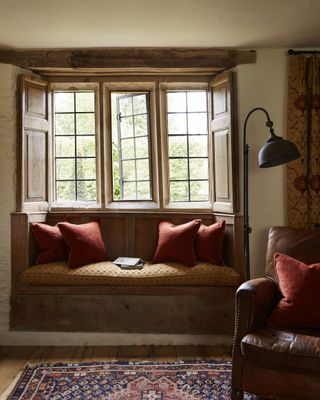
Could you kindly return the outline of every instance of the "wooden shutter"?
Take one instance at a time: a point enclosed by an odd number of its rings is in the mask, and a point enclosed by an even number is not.
[[[51,167],[50,163],[51,157],[50,123],[49,88],[48,82],[22,75],[19,78],[20,102],[20,164],[19,168],[20,176],[18,187],[18,211],[47,211],[49,204],[49,178],[51,171]]]
[[[235,77],[233,72],[225,72],[215,77],[210,84],[212,95],[212,120],[211,124],[213,152],[214,182],[214,192],[213,211],[225,213],[234,213],[238,210],[237,185],[238,178],[236,174],[237,167],[236,163],[237,141],[235,99]]]

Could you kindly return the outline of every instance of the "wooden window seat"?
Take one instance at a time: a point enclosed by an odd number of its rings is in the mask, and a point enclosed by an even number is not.
[[[229,215],[160,213],[74,212],[66,213],[53,212],[49,213],[12,213],[12,284],[10,325],[12,330],[108,332],[158,333],[213,334],[232,334],[234,317],[234,295],[236,289],[243,279],[241,259],[241,221],[239,217]],[[207,263],[199,262],[192,268],[185,267],[177,263],[153,264],[147,262],[142,270],[123,271],[111,262],[102,262],[88,265],[72,270],[63,262],[35,265],[37,247],[30,229],[31,222],[45,222],[53,225],[62,220],[68,220],[73,223],[82,223],[92,220],[99,220],[103,235],[111,260],[119,256],[133,256],[150,260],[155,250],[157,242],[157,227],[161,220],[170,220],[176,224],[184,223],[195,218],[201,218],[203,222],[208,225],[220,219],[226,219],[226,230],[224,244],[224,259],[227,266],[215,266]]]

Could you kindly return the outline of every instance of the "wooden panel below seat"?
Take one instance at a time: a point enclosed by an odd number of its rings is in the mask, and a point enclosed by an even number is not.
[[[161,333],[183,334],[233,334],[234,310],[234,300],[235,288],[229,287],[214,287],[210,291],[198,289],[197,294],[161,295],[72,295],[11,295],[11,314],[10,325],[11,330],[95,332]]]

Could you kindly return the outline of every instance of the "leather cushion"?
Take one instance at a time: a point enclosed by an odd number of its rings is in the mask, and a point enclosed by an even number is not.
[[[203,261],[222,266],[223,265],[222,250],[223,239],[225,227],[225,221],[221,220],[209,226],[201,225],[195,239],[195,248],[196,260]]]
[[[157,248],[152,260],[153,263],[157,263],[175,261],[179,262],[186,266],[191,267],[196,264],[196,259],[194,249],[194,240],[201,224],[201,220],[199,218],[177,226],[170,222],[166,221],[161,221],[158,226],[159,236]]]
[[[244,358],[253,363],[261,366],[261,364],[272,367],[278,367],[311,371],[316,371],[320,372],[320,329],[286,329],[262,328],[246,335],[241,341],[241,348]]]

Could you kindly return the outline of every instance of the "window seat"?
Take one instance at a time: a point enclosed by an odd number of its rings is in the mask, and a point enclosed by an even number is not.
[[[73,211],[56,212],[12,213],[12,275],[10,322],[10,329],[15,331],[64,332],[97,332],[165,334],[232,335],[234,327],[234,300],[237,287],[243,280],[244,273],[242,261],[242,220],[240,216],[205,213],[136,212],[86,211],[79,212]],[[136,257],[151,261],[158,243],[158,225],[162,220],[171,221],[177,225],[197,218],[201,219],[207,226],[222,219],[226,221],[223,245],[223,258],[226,266],[199,263],[193,267],[185,267],[176,263],[152,264],[148,261],[142,270],[122,270],[111,262],[102,262],[71,269],[64,262],[35,265],[39,250],[29,225],[34,222],[42,222],[53,226],[62,221],[80,224],[92,221],[99,221],[110,260],[120,257]]]
[[[207,263],[199,262],[193,267],[186,267],[176,262],[153,264],[149,262],[145,263],[143,269],[124,270],[111,262],[103,262],[90,264],[74,269],[70,269],[65,262],[58,262],[32,266],[23,271],[19,278],[20,282],[33,285],[127,285],[140,286],[149,285],[153,286],[170,285],[168,286],[183,285],[212,286],[238,286],[240,283],[240,276],[233,268],[224,266],[218,266]]]

